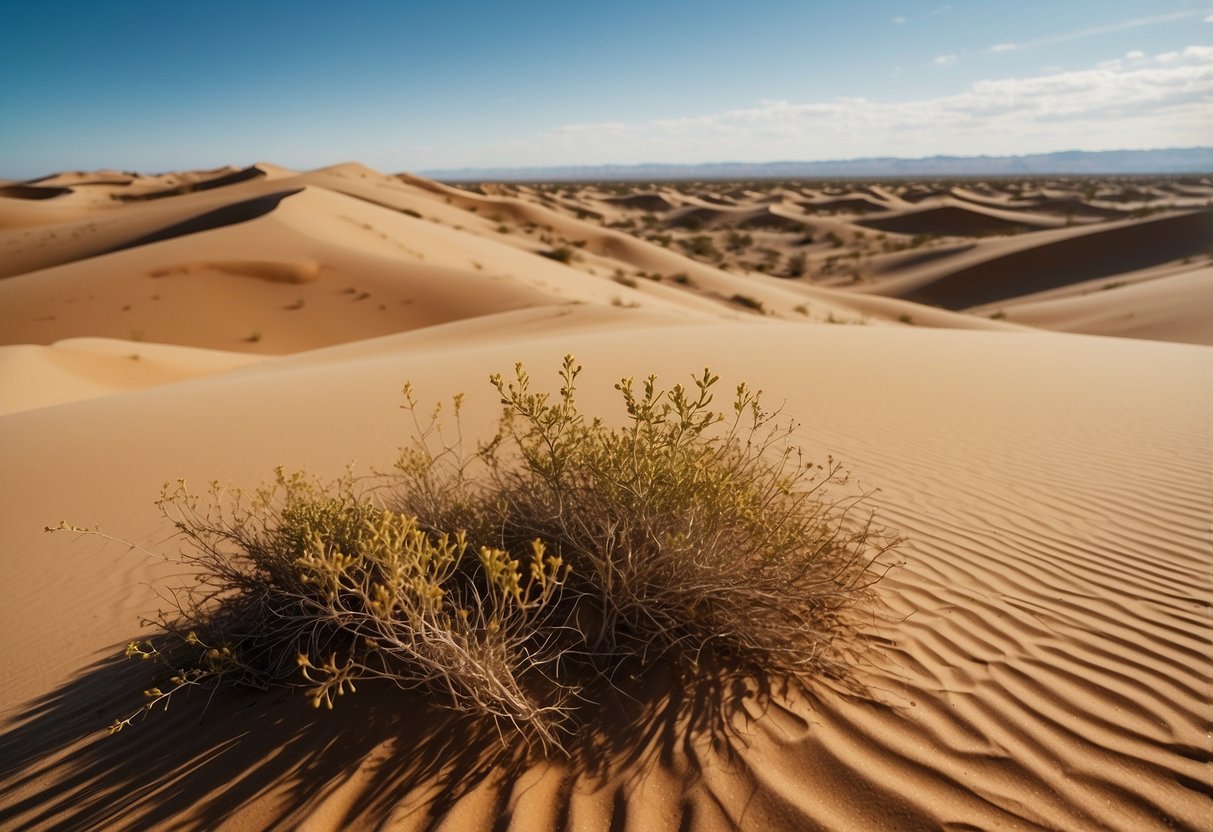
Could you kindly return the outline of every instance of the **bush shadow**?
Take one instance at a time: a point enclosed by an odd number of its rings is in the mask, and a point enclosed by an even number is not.
[[[421,693],[368,683],[338,701],[335,712],[314,709],[299,691],[195,693],[174,697],[169,714],[153,713],[112,737],[105,731],[115,718],[135,711],[151,678],[147,665],[118,657],[101,660],[56,690],[27,704],[0,728],[0,828],[111,829],[170,826],[187,830],[210,830],[256,803],[255,825],[265,828],[293,827],[328,801],[324,814],[336,827],[408,817],[415,828],[430,829],[469,791],[486,784],[506,784],[545,758],[541,750],[494,724],[435,706]],[[770,683],[701,667],[692,674],[661,665],[593,686],[581,711],[581,729],[566,758],[553,759],[581,791],[592,791],[613,778],[639,778],[654,766],[670,764],[677,756],[708,748],[729,760],[774,690]],[[338,790],[351,782],[350,793],[329,801]],[[502,804],[500,818],[508,821],[508,807]]]

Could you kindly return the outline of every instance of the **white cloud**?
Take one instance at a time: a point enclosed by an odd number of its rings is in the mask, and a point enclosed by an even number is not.
[[[1007,43],[1002,43],[996,44],[990,47],[989,51],[995,53],[1014,51],[1019,48],[1018,44],[1009,42]]]
[[[956,64],[958,56],[950,53],[937,56],[933,59],[933,63],[938,66],[945,67],[950,67]]]
[[[905,17],[900,15],[892,18],[891,22],[896,25],[904,25],[907,21]]]
[[[617,162],[853,158],[861,156],[955,154],[959,155],[1043,152],[1065,148],[1100,149],[1207,144],[1211,123],[1208,101],[1213,98],[1213,45],[1183,49],[1173,61],[1110,62],[1087,69],[1051,72],[1028,77],[982,80],[956,95],[890,102],[851,97],[819,102],[762,101],[755,107],[632,123],[620,122],[569,124],[505,148],[516,164],[582,163],[596,159]]]
[[[1136,61],[1144,59],[1146,56],[1144,52],[1140,50],[1133,50],[1126,53],[1125,57],[1126,59]]]
[[[1204,22],[1207,23],[1213,23],[1213,14],[1209,14],[1204,18]]]

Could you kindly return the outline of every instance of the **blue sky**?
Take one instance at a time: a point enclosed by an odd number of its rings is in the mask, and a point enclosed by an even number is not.
[[[269,161],[300,169],[354,159],[387,171],[473,166],[838,159],[865,156],[975,155],[1213,144],[1213,0],[1016,0],[1012,3],[916,0],[565,3],[379,2],[107,0],[11,0],[0,7],[0,26],[7,34],[0,61],[0,177],[28,177],[56,170],[110,167],[153,171]]]

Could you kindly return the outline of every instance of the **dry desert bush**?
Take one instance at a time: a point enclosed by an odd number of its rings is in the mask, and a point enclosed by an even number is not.
[[[454,399],[454,433],[440,406],[424,417],[409,386],[404,390],[418,440],[402,452],[392,472],[369,481],[348,474],[327,487],[308,475],[278,472],[274,482],[250,493],[213,485],[207,495],[193,495],[182,482],[167,486],[158,505],[186,542],[183,555],[198,577],[172,594],[173,604],[155,621],[159,634],[128,646],[127,655],[157,663],[165,673],[139,710],[111,727],[117,731],[187,688],[298,686],[324,708],[367,679],[421,689],[442,706],[488,718],[551,753],[564,751],[591,722],[600,694],[624,675],[658,665],[674,668],[684,679],[703,673],[785,680],[845,677],[857,626],[852,611],[871,597],[879,557],[896,544],[873,525],[862,495],[830,496],[846,477],[837,463],[811,464],[789,440],[793,426],[780,424],[743,383],[723,413],[712,406],[717,377],[707,370],[689,385],[660,389],[655,378],[617,383],[627,417],[619,428],[581,414],[575,394],[580,368],[570,355],[563,363],[558,394],[536,393],[522,364],[510,379],[491,377],[503,408],[496,436],[469,451],[458,429],[463,396]]]

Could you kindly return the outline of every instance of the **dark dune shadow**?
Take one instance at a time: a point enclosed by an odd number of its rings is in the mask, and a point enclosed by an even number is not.
[[[110,247],[91,250],[86,248],[57,247],[45,250],[35,263],[21,266],[14,262],[0,261],[0,278],[50,268],[68,263],[83,261],[93,257],[125,250],[152,243],[241,223],[263,216],[273,211],[283,199],[301,192],[302,187],[261,196],[227,205],[170,225]]]
[[[874,275],[887,274],[918,267],[930,263],[970,251],[977,246],[977,242],[967,242],[962,244],[929,249],[895,253],[874,259],[870,267]]]
[[[273,193],[231,204],[202,214],[123,243],[100,253],[112,253],[192,234],[216,229],[249,221],[265,215],[275,210],[280,202],[286,198],[301,192],[304,188],[297,188],[290,190]]]
[[[115,199],[124,202],[137,202],[148,201],[191,193],[204,191],[249,181],[266,176],[265,172],[254,166],[237,171],[197,182],[183,184],[158,191],[141,194],[132,194],[114,195]]]
[[[735,218],[737,213],[724,210],[704,207],[694,207],[680,212],[675,216],[668,218],[664,223],[666,227],[695,230]]]
[[[148,666],[139,662],[116,658],[99,662],[62,687],[34,701],[0,730],[0,829],[116,829],[170,826],[181,830],[209,830],[272,791],[276,816],[257,815],[264,828],[292,827],[323,802],[329,791],[358,775],[358,795],[337,823],[381,822],[394,812],[421,813],[427,827],[436,824],[465,793],[485,781],[507,783],[540,758],[521,738],[504,741],[495,725],[432,706],[420,693],[403,692],[386,685],[360,685],[358,693],[339,700],[335,713],[314,709],[299,691],[209,694],[201,692],[174,702],[168,714],[156,712],[111,737],[104,731],[117,715],[129,714],[141,704],[140,691],[152,683]],[[770,687],[714,673],[697,672],[695,680],[660,670],[641,674],[626,688],[599,695],[591,711],[593,724],[571,748],[568,774],[592,788],[622,771],[629,778],[670,759],[703,735],[728,758],[749,703],[769,698]]]
[[[653,212],[664,212],[675,208],[674,204],[658,193],[638,193],[630,195],[604,198],[604,202],[624,208]]]
[[[1206,252],[1213,241],[1213,210],[1203,210],[1087,233],[1018,251],[959,270],[902,295],[904,299],[957,310],[1142,269]]]
[[[945,188],[910,188],[900,193],[899,196],[903,201],[914,203],[918,203],[930,198],[946,196],[951,196],[950,190]]]
[[[861,220],[856,224],[879,231],[906,234],[927,234],[943,236],[975,236],[1025,231],[1049,226],[1027,220],[1010,220],[955,206],[940,206],[892,217]]]
[[[1092,205],[1078,198],[1055,198],[1038,200],[1023,206],[1017,205],[1011,206],[1011,210],[1023,210],[1078,217],[1106,219],[1126,217],[1126,212]]]
[[[18,184],[0,187],[0,197],[15,199],[40,201],[72,193],[72,188],[64,187],[40,186]]]
[[[984,207],[1007,211],[1025,211],[1077,217],[1106,219],[1111,218],[1123,218],[1127,216],[1127,212],[1115,209],[1101,207],[1092,205],[1078,197],[1043,197],[1026,200],[1022,199],[1009,203],[995,199],[980,199],[963,192],[952,192],[952,196],[959,200]]]
[[[748,229],[767,229],[791,231],[804,228],[804,222],[795,218],[775,213],[768,208],[753,212],[739,220],[737,224],[739,228]]]
[[[799,203],[805,211],[832,211],[846,213],[867,213],[882,212],[890,210],[889,206],[864,197],[850,197],[821,201],[811,201]]]

